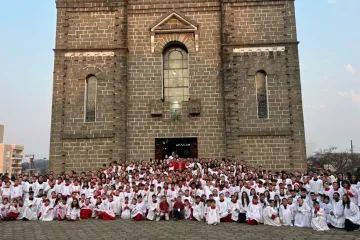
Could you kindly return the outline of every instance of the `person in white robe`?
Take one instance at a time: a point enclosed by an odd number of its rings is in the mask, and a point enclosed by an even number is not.
[[[4,198],[2,198],[2,203],[0,205],[0,219],[6,219],[7,217],[10,206],[9,201],[8,203],[8,198],[6,197]]]
[[[259,204],[258,199],[259,198],[255,195],[253,198],[251,203],[249,204],[246,215],[246,223],[249,225],[255,225],[261,223],[263,223],[263,209],[261,204]]]
[[[152,201],[148,202],[148,208],[147,206],[148,212],[146,218],[149,220],[153,221],[154,220],[159,221],[160,219],[160,213],[159,202],[157,201],[157,197],[154,193],[152,196]]]
[[[345,224],[344,209],[343,203],[341,199],[340,200],[340,195],[338,192],[334,192],[333,197],[332,195],[333,200],[331,205],[332,205],[327,221],[331,226],[331,227],[338,228],[345,228]]]
[[[288,204],[288,199],[284,198],[282,201],[282,204],[279,209],[279,213],[280,221],[283,226],[293,226],[294,214],[293,208],[289,205]]]
[[[270,205],[264,208],[263,213],[263,215],[264,225],[277,226],[281,226],[280,219],[278,215],[278,212],[276,206],[275,208],[275,204],[274,200],[271,199],[269,203]]]
[[[332,211],[332,206],[330,202],[328,201],[330,201],[330,197],[326,195],[323,195],[323,202],[320,202],[320,209],[321,207],[324,211],[325,216],[326,220],[327,221],[329,217],[330,213],[331,209]]]
[[[208,225],[218,225],[216,224],[220,223],[220,217],[219,210],[218,208],[215,200],[213,200],[211,201],[211,205],[212,206],[208,207],[206,219]]]
[[[200,196],[196,196],[195,202],[192,207],[193,211],[192,213],[193,219],[196,219],[198,221],[202,221],[204,217],[204,213],[205,209],[204,204],[199,200],[201,200]]]
[[[66,216],[67,212],[68,205],[67,205],[66,201],[67,201],[65,197],[63,197],[58,203],[56,207],[56,218],[59,220],[64,220]]]
[[[125,197],[125,199],[123,203],[122,201],[121,208],[121,219],[130,219],[131,217],[131,211],[132,209],[130,208],[130,204],[128,197]]]
[[[231,220],[235,222],[237,222],[239,217],[240,209],[239,203],[234,195],[232,195],[231,198],[231,200],[229,204],[230,206],[231,216]]]
[[[311,209],[308,204],[304,202],[302,198],[298,198],[298,204],[295,209],[294,224],[294,226],[301,227],[311,227]]]
[[[359,231],[360,229],[360,212],[358,206],[352,202],[350,196],[349,197],[346,193],[342,198],[344,209],[345,225],[345,229],[348,231]]]
[[[222,221],[227,222],[231,222],[231,211],[229,202],[224,198],[224,193],[223,195],[221,192],[219,201],[217,203],[217,208],[219,212],[220,218]]]
[[[29,194],[29,198],[25,200],[24,205],[24,209],[22,217],[23,220],[37,220],[38,202],[38,198],[37,200],[34,196],[34,192],[30,190]]]
[[[141,195],[139,195],[137,201],[136,205],[135,206],[132,210],[131,216],[132,214],[132,219],[136,220],[137,221],[143,220],[145,218],[146,210],[146,206],[142,199]]]
[[[79,203],[77,199],[75,199],[77,198],[73,199],[72,203],[68,206],[67,210],[66,217],[68,221],[76,221],[77,219],[81,220],[80,215],[80,211],[81,211]]]
[[[324,209],[320,208],[320,206],[319,202],[315,202],[314,205],[314,210],[312,210],[312,214],[311,227],[316,231],[328,231],[330,230],[327,224],[325,214]]]
[[[248,207],[250,203],[250,200],[246,192],[242,192],[241,197],[238,201],[239,205],[239,213],[238,222],[241,223],[246,223],[246,214]]]
[[[41,211],[41,215],[40,220],[43,221],[52,221],[54,217],[54,212],[53,214],[54,209],[52,205],[51,206],[50,201],[51,200],[47,199],[45,204],[42,206]]]

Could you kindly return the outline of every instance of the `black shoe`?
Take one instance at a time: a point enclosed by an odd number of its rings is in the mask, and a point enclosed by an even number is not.
[[[28,219],[24,217],[24,218],[21,219],[24,221],[29,221],[29,219]]]

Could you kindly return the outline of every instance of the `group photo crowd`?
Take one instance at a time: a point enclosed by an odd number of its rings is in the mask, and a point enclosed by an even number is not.
[[[276,227],[289,226],[311,228],[317,231],[328,231],[333,228],[345,229],[349,231],[358,231],[360,226],[360,182],[354,174],[333,173],[328,170],[308,171],[285,171],[273,172],[265,169],[261,166],[250,166],[245,161],[237,160],[234,156],[232,160],[194,159],[183,159],[170,156],[163,160],[154,160],[134,162],[115,161],[103,166],[98,171],[59,173],[51,172],[45,175],[1,175],[0,184],[0,220],[5,221],[19,220],[28,221],[32,220],[47,221],[59,220],[74,221],[92,218],[102,220],[114,220],[118,218],[139,221],[145,220],[152,221],[185,220],[203,222],[210,225],[216,225],[222,222],[234,222],[251,225],[263,224]]]

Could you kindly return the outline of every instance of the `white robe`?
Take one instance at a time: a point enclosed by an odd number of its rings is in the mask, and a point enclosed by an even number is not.
[[[332,204],[332,208],[330,212],[332,211],[334,214],[334,215],[329,214],[328,219],[327,217],[327,222],[336,228],[345,228],[345,224],[344,209],[342,200],[337,201],[339,202],[333,201]]]
[[[160,213],[159,203],[158,201],[152,202],[154,201],[151,201],[147,203],[148,207],[147,206],[148,211],[147,218],[149,220],[155,220],[156,218]]]
[[[354,224],[360,225],[360,214],[358,206],[357,206],[352,202],[350,202],[350,206],[349,210],[346,205],[344,209],[344,213],[345,219],[347,219],[349,220]]]
[[[231,201],[230,201],[229,205],[230,205],[231,214],[231,218],[233,221],[237,221],[239,217],[240,208],[239,203],[237,200],[235,203]]]
[[[230,209],[230,205],[228,201],[226,200],[225,200],[222,202],[219,200],[216,205],[217,205],[217,207],[219,211],[220,218],[224,218],[228,216],[230,213],[229,214]]]
[[[282,204],[279,209],[279,214],[281,222],[282,220],[282,225],[287,226],[293,226],[292,222],[294,218],[294,213],[293,208],[289,205],[288,204],[285,210],[285,208]]]
[[[204,208],[205,208],[203,203],[201,202],[200,201],[197,205],[196,201],[193,205],[193,218],[194,218],[198,221],[202,221],[202,220],[204,216]]]
[[[123,202],[121,205],[121,219],[130,219],[131,217],[131,211],[130,202],[126,203],[127,202]]]
[[[140,203],[138,202],[132,210],[131,215],[132,218],[138,215],[138,214],[142,214],[140,215],[145,216],[146,210],[146,206],[144,202],[143,201]]]
[[[312,212],[312,215],[311,226],[314,230],[319,231],[328,231],[330,230],[326,222],[325,214],[323,209],[321,208],[320,207],[319,212],[318,210],[316,214],[314,209]]]
[[[43,205],[40,212],[41,212],[41,215],[40,220],[45,221],[52,221],[54,217],[54,213],[53,212],[54,210],[52,205],[48,205],[48,206]]]
[[[264,225],[277,226],[281,226],[280,220],[277,214],[277,209],[270,206],[268,206],[264,208],[263,213]],[[274,215],[276,216],[273,220],[272,216]]]
[[[37,220],[38,202],[38,201],[34,196],[33,200],[27,199],[25,200],[24,205],[24,209],[23,213],[22,218],[27,218],[29,220]]]
[[[255,220],[259,223],[263,223],[263,209],[261,204],[259,203],[256,204],[256,205],[251,202],[248,207],[246,215],[246,219],[249,220]]]
[[[72,220],[77,220],[77,218],[80,218],[80,210],[82,209],[78,208],[71,208],[71,206],[69,206],[67,210],[67,214],[66,214],[68,218],[70,218]]]
[[[311,227],[311,208],[305,203],[304,202],[302,206],[296,206],[295,210],[294,225],[298,227]]]
[[[208,207],[207,212],[207,224],[211,225],[214,224],[220,223],[220,219],[219,210],[216,206],[215,209],[213,209],[210,207]]]

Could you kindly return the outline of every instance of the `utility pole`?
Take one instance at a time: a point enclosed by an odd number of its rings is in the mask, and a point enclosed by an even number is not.
[[[353,141],[351,139],[351,147],[350,150],[352,156],[353,154]]]

